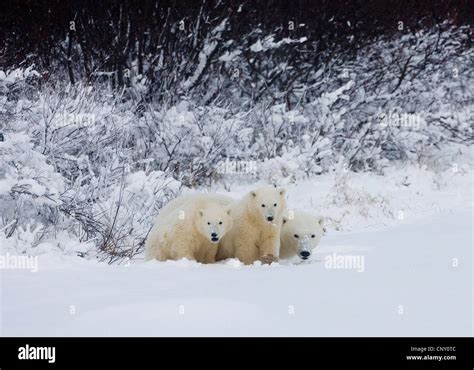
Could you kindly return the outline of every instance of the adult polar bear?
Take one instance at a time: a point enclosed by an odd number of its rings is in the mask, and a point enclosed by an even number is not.
[[[245,264],[251,264],[256,261],[259,260],[265,263],[270,263],[275,261],[279,258],[280,240],[280,233],[282,225],[283,216],[286,210],[285,189],[271,186],[266,186],[250,192],[242,200],[234,202],[230,205],[231,214],[233,221],[233,227],[222,239],[220,243],[216,259],[219,261],[228,258],[237,258]]]
[[[161,261],[170,259],[175,260],[185,258],[203,263],[214,263],[219,242],[222,238],[232,227],[232,220],[228,206],[233,200],[226,196],[202,194],[179,196],[166,205],[160,212],[146,241],[146,260],[157,259]]]

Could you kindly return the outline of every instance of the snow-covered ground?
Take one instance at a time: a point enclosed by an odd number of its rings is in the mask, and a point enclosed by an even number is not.
[[[245,266],[234,260],[212,265],[203,265],[185,260],[174,262],[143,262],[139,257],[128,264],[111,265],[57,253],[39,254],[37,272],[21,269],[1,269],[1,310],[0,335],[8,336],[263,336],[472,336],[472,262],[472,171],[464,169],[437,174],[421,169],[403,169],[380,176],[369,174],[349,174],[350,179],[334,181],[334,176],[328,175],[294,185],[288,185],[290,207],[312,210],[330,217],[330,226],[317,252],[310,261],[303,263],[282,262],[278,264]],[[231,189],[236,197],[246,191],[248,186]]]

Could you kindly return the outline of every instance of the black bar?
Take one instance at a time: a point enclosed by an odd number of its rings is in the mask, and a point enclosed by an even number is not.
[[[35,368],[98,368],[98,366],[136,369],[145,368],[165,369],[169,367],[181,367],[185,364],[198,367],[230,367],[241,366],[246,368],[278,366],[288,363],[293,369],[301,364],[316,369],[358,368],[362,366],[375,366],[380,369],[388,368],[407,369],[473,369],[473,338],[0,338],[0,370]],[[47,359],[19,359],[19,347],[35,347],[55,347],[54,363],[49,363]],[[422,356],[416,359],[408,359],[407,356]],[[432,357],[426,356],[441,356],[441,359]]]

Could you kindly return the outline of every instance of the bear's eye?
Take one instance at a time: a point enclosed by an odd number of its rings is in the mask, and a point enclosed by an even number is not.
[[[222,225],[224,223],[221,221],[220,220],[219,225]]]
[[[265,204],[263,204],[260,206],[264,208],[265,206]]]
[[[295,239],[296,238],[298,238],[300,237],[296,234],[294,234]]]
[[[315,234],[313,234],[312,233],[311,238],[315,238]]]
[[[209,225],[211,225],[211,223],[209,222],[206,223]]]
[[[277,203],[274,203],[274,207],[277,207]]]

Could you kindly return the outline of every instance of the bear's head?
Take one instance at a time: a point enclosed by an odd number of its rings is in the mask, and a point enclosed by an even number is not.
[[[230,210],[218,205],[202,208],[197,211],[197,215],[195,225],[200,234],[212,243],[217,244],[220,240],[232,227],[232,218],[230,215]]]
[[[281,234],[281,248],[289,255],[287,256],[296,254],[297,256],[304,260],[308,259],[318,245],[325,231],[324,226],[324,218],[321,216],[314,216],[308,213],[297,211],[290,211],[283,217],[283,224]]]
[[[257,214],[260,219],[271,223],[277,222],[282,219],[282,217],[286,209],[285,193],[285,189],[271,186],[267,186],[251,191],[250,194],[250,206],[252,213]]]

